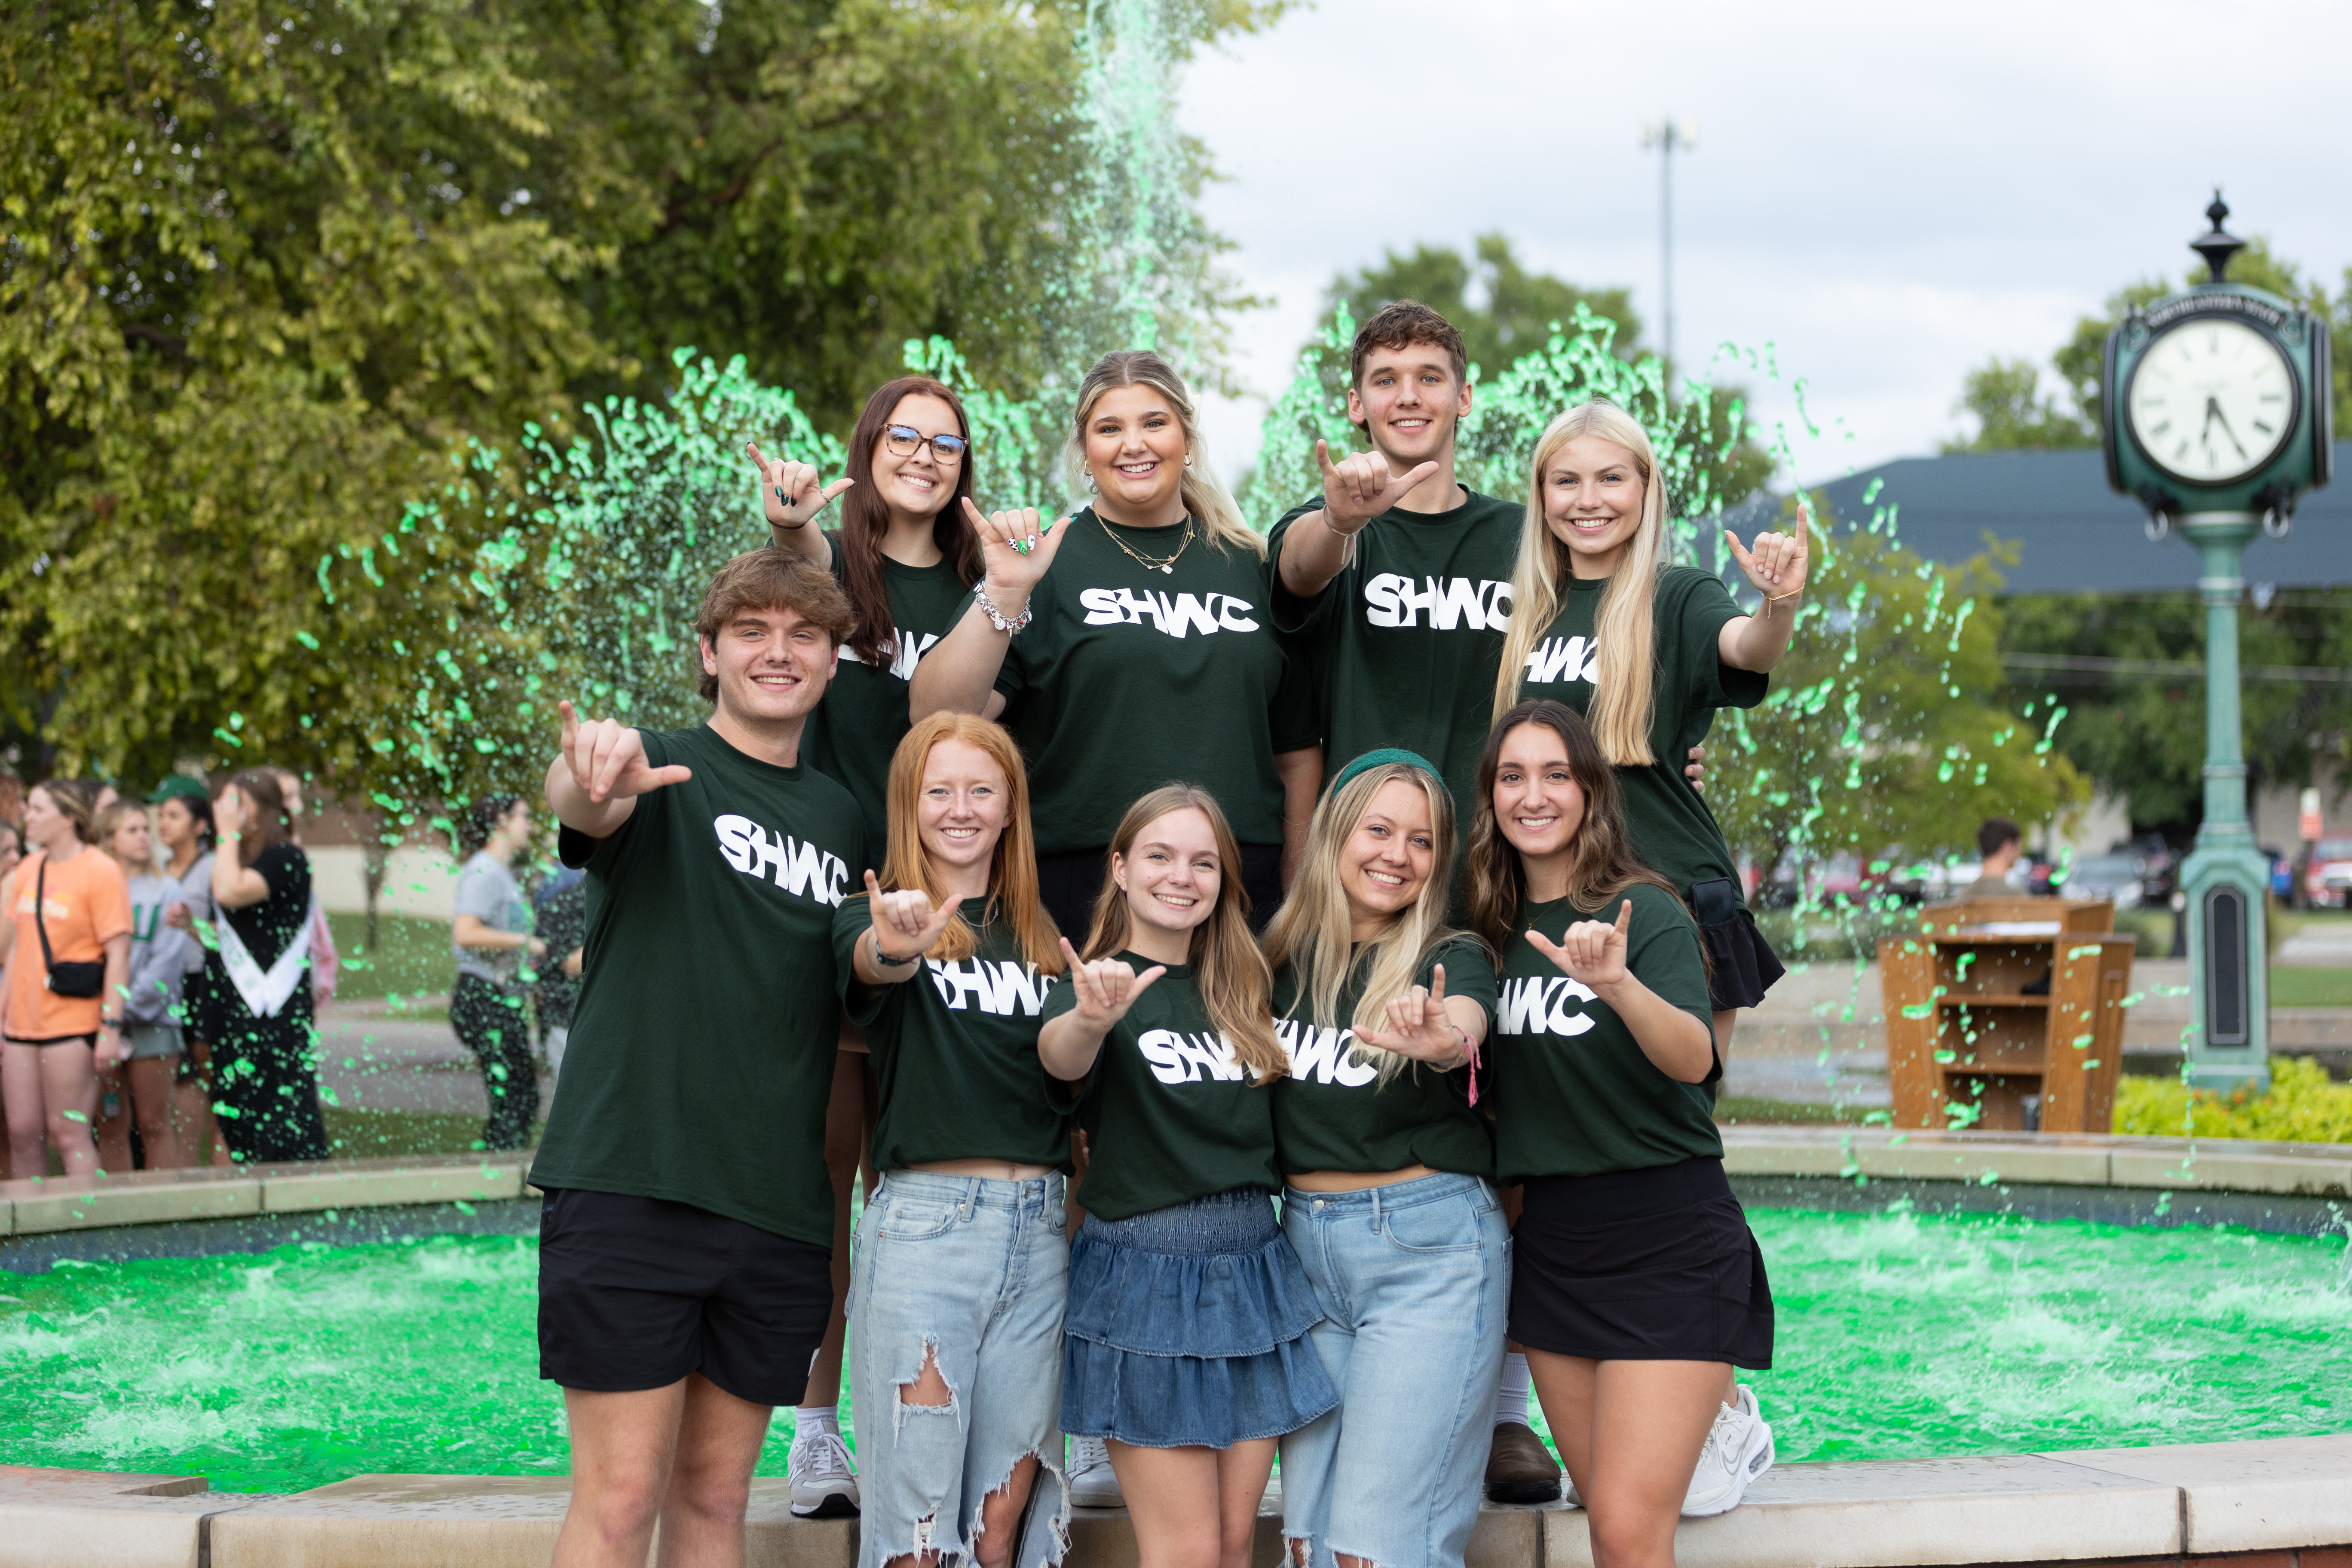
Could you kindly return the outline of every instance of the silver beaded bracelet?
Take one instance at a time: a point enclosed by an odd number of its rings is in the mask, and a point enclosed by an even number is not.
[[[996,630],[1008,635],[1017,634],[1030,625],[1033,618],[1032,601],[1026,599],[1019,615],[1009,618],[1002,615],[987,596],[987,584],[984,578],[974,585],[973,593],[976,601]]]

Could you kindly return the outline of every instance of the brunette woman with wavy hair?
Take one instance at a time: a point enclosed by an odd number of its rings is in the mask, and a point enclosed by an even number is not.
[[[856,624],[838,649],[833,683],[803,730],[802,759],[847,789],[866,816],[867,856],[878,862],[889,835],[886,809],[894,752],[909,729],[909,684],[918,661],[954,626],[982,574],[982,550],[964,513],[976,480],[969,418],[955,391],[932,377],[904,376],[882,384],[866,400],[847,443],[845,477],[824,485],[816,468],[795,460],[767,458],[751,445],[772,542],[832,571],[849,598]],[[869,1192],[876,1179],[866,1148],[878,1092],[859,1028],[845,1019],[827,1114],[826,1162],[834,1181],[835,1310],[797,1416],[791,1462],[794,1511],[814,1517],[856,1512],[858,1489],[837,1421],[851,1248],[851,1189],[863,1169]],[[837,496],[843,506],[839,531],[823,531],[814,520]]]
[[[1614,770],[1584,719],[1559,702],[1538,699],[1507,710],[1485,747],[1473,837],[1473,916],[1502,956],[1495,1041],[1495,1102],[1500,1180],[1525,1186],[1514,1236],[1508,1333],[1523,1350],[1576,1494],[1589,1511],[1597,1562],[1671,1564],[1676,1518],[1728,1512],[1773,1459],[1772,1434],[1733,1367],[1769,1368],[1774,1314],[1761,1253],[1726,1177],[1711,1090],[1722,1072],[1712,1032],[1706,954],[1696,924],[1674,890],[1630,851]]]
[[[873,1158],[884,1173],[861,1218],[854,1262],[852,1386],[863,1464],[860,1568],[877,1568],[923,1549],[1005,1568],[1043,1464],[1057,1484],[1029,1526],[1050,1559],[1059,1560],[1070,1501],[1056,1433],[1066,1289],[1069,1123],[1037,1050],[1043,1009],[1065,968],[1056,929],[1039,899],[1025,769],[1009,733],[972,715],[937,714],[917,723],[896,751],[888,790],[890,833],[884,874],[840,906],[833,925],[845,1008],[865,1028],[880,1086]]]

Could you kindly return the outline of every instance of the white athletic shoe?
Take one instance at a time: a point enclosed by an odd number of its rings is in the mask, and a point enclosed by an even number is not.
[[[1681,1510],[1683,1517],[1706,1517],[1728,1512],[1739,1506],[1748,1487],[1772,1466],[1776,1453],[1770,1428],[1762,1419],[1752,1388],[1737,1385],[1737,1404],[1720,1405],[1695,1471]]]
[[[1101,1437],[1082,1436],[1070,1438],[1066,1470],[1071,1502],[1076,1507],[1115,1509],[1124,1507],[1124,1498],[1108,1456],[1106,1441]]]
[[[801,1518],[852,1518],[859,1512],[859,1494],[849,1451],[841,1438],[828,1430],[803,1436],[796,1434],[788,1457],[791,1513]]]

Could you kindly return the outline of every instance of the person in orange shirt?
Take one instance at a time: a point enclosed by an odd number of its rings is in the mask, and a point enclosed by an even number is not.
[[[98,1097],[97,1072],[125,1055],[120,1001],[128,980],[132,920],[125,877],[110,856],[92,851],[96,837],[93,795],[75,781],[50,780],[33,787],[26,796],[24,828],[28,855],[17,868],[10,910],[15,931],[0,990],[0,1086],[4,1089],[12,1170],[19,1177],[45,1174],[44,1140],[58,1149],[68,1177],[99,1171],[91,1125]]]

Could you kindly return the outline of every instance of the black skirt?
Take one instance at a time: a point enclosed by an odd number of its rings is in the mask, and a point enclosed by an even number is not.
[[[1535,1350],[1596,1360],[1682,1360],[1728,1363],[1756,1371],[1770,1368],[1774,1310],[1761,1253],[1717,1159],[1696,1159],[1667,1166],[1586,1176],[1532,1177],[1525,1183],[1525,1208],[1514,1230],[1509,1332],[1514,1342]]]
[[[1710,1005],[1717,1012],[1752,1008],[1759,1005],[1769,988],[1785,974],[1785,968],[1760,934],[1748,910],[1736,906],[1726,919],[1699,928],[1708,958]]]

